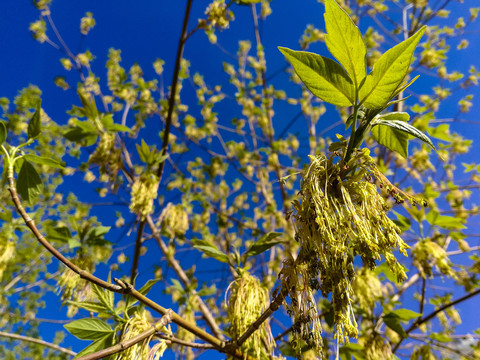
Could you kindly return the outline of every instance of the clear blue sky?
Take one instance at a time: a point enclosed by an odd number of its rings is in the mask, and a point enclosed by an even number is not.
[[[96,57],[92,69],[105,81],[105,61],[110,47],[122,50],[123,65],[127,68],[135,62],[139,63],[148,78],[155,77],[151,63],[157,58],[165,59],[165,82],[170,82],[185,5],[185,1],[169,1],[147,0],[134,2],[129,0],[107,0],[57,1],[52,5],[52,16],[65,41],[74,52],[89,49]],[[29,0],[3,1],[0,16],[0,97],[14,98],[18,90],[30,84],[36,84],[43,92],[43,108],[58,123],[65,124],[69,116],[64,112],[79,102],[74,90],[64,91],[54,85],[52,80],[58,75],[64,75],[72,85],[79,81],[75,72],[66,73],[59,61],[60,53],[47,44],[41,45],[32,38],[28,29],[29,23],[38,19],[38,13]],[[275,47],[282,46],[298,48],[298,39],[305,29],[305,25],[311,23],[324,30],[323,7],[313,0],[277,0],[272,3],[273,14],[262,29],[268,64],[267,76],[285,65],[285,60]],[[221,73],[221,62],[229,59],[220,49],[210,46],[204,34],[198,32],[193,40],[188,42],[184,56],[192,61],[192,73],[197,72],[208,74],[211,83],[225,83],[225,78]],[[219,43],[229,52],[236,53],[238,39],[254,38],[249,7],[236,8],[236,19],[231,25],[231,30],[219,35]],[[470,48],[464,52],[464,56],[449,60],[449,70],[462,69],[473,62],[479,67],[480,43],[479,28],[477,24],[474,32],[469,36]],[[467,163],[477,161],[479,153],[478,146],[478,125],[465,124],[452,124],[452,129],[474,138],[474,151],[462,161]],[[464,323],[461,328],[468,332],[479,325],[478,320],[467,315],[478,313],[479,299],[473,299],[461,306]],[[86,39],[82,39],[79,30],[80,19],[88,11],[93,12],[97,24]],[[52,296],[52,303],[39,313],[44,317],[63,316],[57,312],[58,298]],[[203,14],[207,1],[194,1],[191,25]],[[295,112],[276,116],[275,125],[277,131],[282,130]],[[429,90],[424,87],[433,80],[424,74],[413,89],[418,93]],[[476,103],[472,112],[466,115],[463,119],[477,122],[480,108]],[[448,118],[456,115],[456,109],[453,105],[442,110],[440,117]],[[334,122],[334,111],[321,120],[328,121],[327,126]],[[72,340],[74,350],[79,351],[84,343]],[[452,4],[453,11],[466,11],[458,4]],[[320,46],[312,49],[326,55],[325,49]],[[480,233],[477,223],[476,228],[470,228],[468,233]],[[479,89],[474,89],[475,95],[474,101],[480,99]],[[477,1],[465,0],[465,4],[473,6]],[[123,244],[131,243],[134,238],[130,237]],[[85,200],[93,195],[84,193]],[[473,196],[478,204],[478,192]],[[106,216],[105,222],[114,218]],[[336,128],[332,133],[344,130]],[[203,359],[213,358],[211,354]]]

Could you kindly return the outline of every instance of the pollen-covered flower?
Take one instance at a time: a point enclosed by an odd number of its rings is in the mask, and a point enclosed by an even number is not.
[[[240,338],[254,321],[269,307],[269,297],[267,289],[262,286],[257,278],[245,271],[235,280],[229,286],[229,294],[227,294],[227,316],[229,324],[228,333],[232,340],[236,340]],[[268,323],[264,322],[246,341],[242,347],[242,351],[253,356],[256,359],[260,359],[267,358],[271,355],[274,343]]]
[[[132,186],[131,195],[131,201],[130,208],[131,212],[137,214],[143,219],[148,215],[152,213],[154,209],[153,206],[153,201],[157,198],[158,182],[156,175],[150,175],[146,174],[148,175],[143,175],[137,178],[136,179]]]
[[[355,151],[349,163],[344,166],[339,159],[342,155],[334,153],[328,157],[321,155],[311,158],[311,164],[304,174],[300,193],[301,199],[295,200],[293,217],[297,240],[300,246],[300,250],[297,260],[286,263],[280,275],[283,287],[288,291],[291,299],[290,312],[298,325],[295,333],[303,340],[319,348],[319,319],[314,308],[313,292],[319,290],[324,297],[330,297],[334,312],[335,336],[340,344],[347,342],[349,337],[357,337],[358,331],[352,305],[354,294],[352,284],[356,276],[354,265],[354,258],[359,255],[365,268],[372,270],[376,267],[376,261],[384,260],[400,282],[407,278],[404,269],[398,262],[393,254],[396,249],[405,255],[408,247],[399,236],[400,230],[387,215],[389,207],[385,199],[378,193],[376,185],[371,182],[373,176],[390,192],[397,202],[401,202],[401,192],[395,188],[388,181],[376,168],[366,149]],[[292,273],[300,274],[296,281]]]
[[[89,164],[98,164],[99,168],[100,174],[108,174],[110,179],[114,179],[116,175],[122,166],[121,154],[121,150],[115,146],[115,135],[110,133],[103,133],[96,149],[90,156],[88,160]]]

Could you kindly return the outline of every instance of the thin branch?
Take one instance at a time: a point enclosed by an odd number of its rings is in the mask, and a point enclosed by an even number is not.
[[[51,349],[64,353],[68,355],[75,356],[77,353],[71,350],[67,349],[55,344],[45,341],[41,339],[31,337],[17,334],[0,331],[0,337],[3,337],[26,342],[34,343]]]
[[[155,332],[159,331],[164,327],[169,324],[172,320],[173,311],[169,309],[165,315],[154,325],[152,327],[136,336],[130,339],[122,341],[115,345],[110,347],[91,354],[86,355],[79,358],[76,360],[96,360],[111,355],[121,352],[139,343],[148,338],[153,336]]]
[[[451,307],[466,300],[479,294],[480,294],[480,288],[475,291],[467,294],[458,299],[444,305],[435,310],[428,315],[414,322],[406,331],[407,334],[418,328],[422,324],[429,321],[435,317],[439,313],[450,307]],[[401,338],[399,342],[395,346],[392,352],[395,353],[398,348],[405,338]]]
[[[168,110],[165,127],[163,135],[162,144],[162,156],[165,156],[167,153],[169,138],[172,122],[173,113],[175,102],[176,93],[179,76],[180,66],[185,44],[187,37],[187,32],[188,22],[191,10],[193,0],[188,0],[187,2],[182,28],[181,35],[179,41],[176,58],[173,77],[170,89],[170,94],[168,102]],[[165,164],[164,160],[159,166],[157,173],[158,178],[160,182],[162,176]]]
[[[161,238],[157,229],[150,215],[146,217],[146,221],[156,241],[167,260],[169,264],[174,270],[177,275],[184,286],[189,287],[191,283],[190,279],[185,272],[173,255],[168,251],[168,247],[165,243]],[[219,327],[214,318],[210,310],[201,297],[197,295],[195,291],[194,292],[197,298],[201,313],[212,331],[218,338],[223,340],[224,336],[222,331]]]
[[[180,345],[193,348],[202,349],[214,349],[213,345],[207,344],[202,344],[185,341],[177,338],[171,335],[158,334],[155,336],[165,340],[166,340],[166,342],[179,344]]]
[[[137,235],[135,244],[134,257],[132,263],[131,274],[130,279],[130,283],[134,285],[137,272],[138,265],[142,243],[142,237],[144,232],[145,226],[145,220],[143,219],[144,220],[140,220],[137,231]]]
[[[245,341],[261,326],[262,322],[263,323],[276,311],[277,311],[282,304],[284,300],[286,295],[286,291],[281,291],[271,303],[268,309],[253,323],[249,327],[241,337],[238,340],[233,342],[233,346],[237,348],[242,346]]]

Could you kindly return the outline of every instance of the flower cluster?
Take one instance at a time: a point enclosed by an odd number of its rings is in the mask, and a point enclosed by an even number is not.
[[[339,159],[343,158],[341,153],[335,152],[328,157],[321,155],[311,158],[311,164],[304,174],[300,195],[302,200],[295,200],[293,217],[297,240],[300,246],[300,251],[296,261],[287,261],[280,276],[283,286],[289,293],[291,301],[289,312],[294,316],[297,325],[295,331],[300,338],[319,349],[321,328],[312,293],[319,290],[324,297],[331,297],[337,341],[341,343],[348,342],[348,337],[357,337],[358,332],[352,305],[354,293],[353,282],[356,276],[354,260],[359,255],[365,268],[372,270],[376,267],[376,261],[384,259],[400,282],[406,278],[404,267],[398,263],[393,253],[396,249],[406,256],[408,247],[399,236],[400,231],[396,224],[386,216],[389,209],[387,201],[379,194],[373,180],[377,180],[383,188],[387,189],[397,202],[402,202],[401,193],[377,170],[367,148],[355,152],[348,164],[344,164]],[[292,276],[295,272],[300,276]]]
[[[229,325],[228,333],[232,340],[238,340],[255,320],[257,320],[262,313],[269,305],[269,297],[267,289],[262,286],[257,278],[244,271],[229,287],[230,293],[228,299],[227,316]],[[242,351],[246,354],[250,354],[256,359],[262,359],[267,358],[271,355],[274,342],[267,322],[264,322],[246,341],[242,347]]]
[[[158,183],[157,177],[154,175],[142,175],[136,179],[132,186],[131,194],[131,198],[130,211],[138,215],[143,219],[148,215],[152,213],[154,209],[153,202],[157,197]]]

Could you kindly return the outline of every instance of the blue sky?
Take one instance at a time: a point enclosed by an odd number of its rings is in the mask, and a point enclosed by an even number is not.
[[[139,63],[148,78],[155,77],[151,64],[158,58],[165,60],[165,83],[170,83],[184,9],[184,1],[140,1],[134,2],[126,0],[84,1],[56,1],[52,5],[52,16],[58,29],[73,52],[89,49],[96,57],[92,68],[97,75],[105,79],[105,62],[110,47],[122,50],[122,64],[127,68],[135,62]],[[52,83],[56,75],[64,75],[72,85],[79,80],[74,72],[66,73],[59,61],[61,54],[51,46],[38,44],[32,37],[28,29],[30,23],[38,19],[38,13],[28,0],[17,1],[3,1],[0,16],[0,97],[14,98],[18,90],[30,84],[38,85],[43,92],[43,108],[58,123],[65,124],[69,118],[65,112],[74,104],[79,104],[78,98],[73,90],[65,92]],[[277,0],[272,3],[273,14],[262,28],[268,64],[267,77],[287,64],[276,48],[279,45],[299,49],[298,40],[308,23],[324,30],[323,7],[313,0],[292,1],[288,0]],[[210,46],[205,35],[199,32],[189,42],[183,56],[192,61],[191,73],[198,72],[208,75],[210,83],[225,83],[227,76],[220,71],[222,62],[230,59],[219,48]],[[218,34],[219,43],[230,53],[236,53],[239,39],[253,38],[253,29],[249,7],[235,7],[236,18],[229,31]],[[468,36],[471,47],[460,56],[449,60],[448,70],[462,69],[473,62],[479,64],[480,46],[479,26]],[[452,125],[452,129],[474,138],[474,151],[461,161],[468,163],[475,161],[480,154],[477,146],[479,125],[461,123]],[[93,12],[97,24],[86,39],[81,36],[79,30],[80,19],[88,11]],[[287,111],[275,117],[275,128],[277,132],[283,129],[297,110]],[[426,85],[433,83],[433,78],[424,73],[412,89],[418,94],[427,91]],[[190,23],[201,17],[207,4],[207,1],[194,1]],[[480,304],[476,298],[462,305],[462,315],[474,313]],[[58,298],[52,296],[52,306],[42,310],[41,316],[48,317],[57,315]],[[456,113],[456,106],[454,101],[440,112],[442,118],[454,117]],[[479,325],[476,319],[465,316],[462,327],[466,332]],[[474,105],[473,110],[462,119],[476,122],[480,105]],[[325,121],[327,126],[335,121],[335,111],[329,111],[321,121]],[[451,13],[466,12],[460,4],[453,3]],[[315,46],[311,49],[326,56],[326,49],[322,46]],[[84,200],[94,196],[94,192],[83,192]],[[74,350],[79,351],[82,345],[73,340]],[[273,80],[285,86],[286,77]],[[146,273],[151,265],[147,259],[143,269]],[[328,134],[343,132],[343,128],[336,128]],[[476,94],[474,100],[480,98],[479,89],[473,89]],[[130,243],[135,239],[132,235],[123,245]],[[474,5],[476,1],[466,0],[465,4]],[[479,233],[478,229],[471,228],[469,233]],[[105,216],[104,221],[112,220],[113,216]]]

